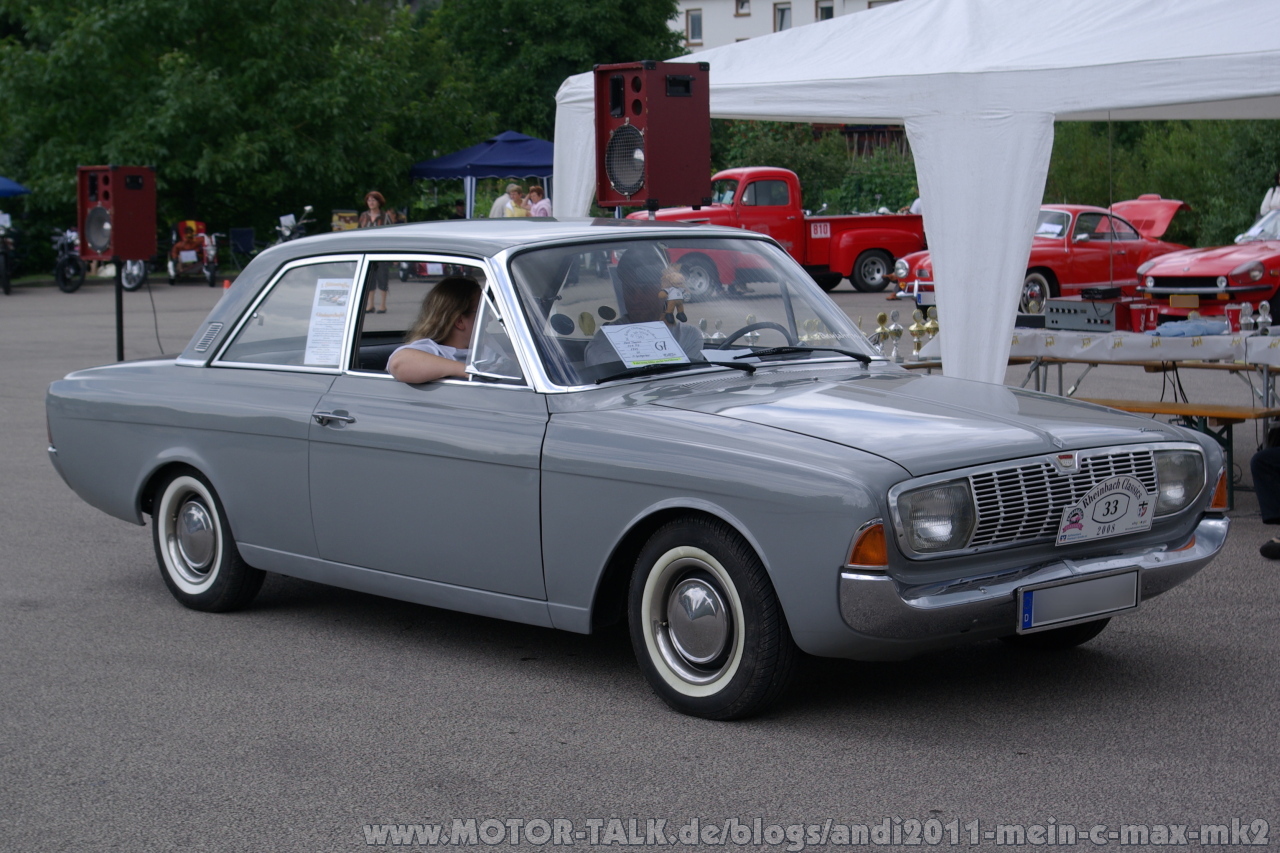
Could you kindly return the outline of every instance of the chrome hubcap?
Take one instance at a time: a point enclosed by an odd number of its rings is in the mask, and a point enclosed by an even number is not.
[[[175,519],[175,537],[178,549],[186,568],[195,576],[189,579],[196,580],[202,578],[206,575],[215,553],[216,539],[213,520],[203,503],[194,499],[188,499],[180,508]]]
[[[730,623],[724,602],[715,587],[700,578],[688,578],[675,585],[668,598],[667,607],[668,629],[673,647],[685,660],[697,665],[709,664],[722,654],[730,637]]]
[[[1047,292],[1046,284],[1038,278],[1030,278],[1024,284],[1023,295],[1021,307],[1023,313],[1036,314],[1043,313]]]

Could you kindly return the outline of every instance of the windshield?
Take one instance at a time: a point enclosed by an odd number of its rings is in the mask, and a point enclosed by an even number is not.
[[[1280,240],[1280,210],[1274,210],[1269,212],[1261,218],[1247,231],[1236,239],[1237,243],[1271,240]]]
[[[536,347],[551,380],[561,386],[579,386],[658,371],[705,368],[711,363],[757,364],[778,360],[848,358],[830,351],[763,353],[767,349],[786,346],[841,348],[870,356],[879,355],[847,317],[786,254],[770,243],[754,239],[694,238],[616,240],[532,250],[514,257],[511,271]]]
[[[738,185],[738,180],[723,179],[713,182],[712,188],[712,199],[713,203],[732,204]]]
[[[1039,214],[1035,237],[1061,238],[1065,233],[1069,222],[1069,215],[1062,211],[1042,209]]]

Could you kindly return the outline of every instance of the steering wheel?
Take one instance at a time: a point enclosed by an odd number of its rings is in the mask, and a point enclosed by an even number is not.
[[[742,327],[729,335],[717,345],[717,349],[727,349],[731,343],[744,335],[754,331],[767,328],[779,331],[784,337],[789,345],[796,345],[797,341],[786,328],[776,322],[764,321],[750,324]]]

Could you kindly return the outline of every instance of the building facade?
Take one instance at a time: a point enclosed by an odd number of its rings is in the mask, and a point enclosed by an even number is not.
[[[694,52],[821,21],[901,0],[678,0],[679,13],[671,22],[672,28],[683,33],[688,50]]]

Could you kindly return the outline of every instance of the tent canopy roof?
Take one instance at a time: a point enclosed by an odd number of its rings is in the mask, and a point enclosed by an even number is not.
[[[30,190],[18,183],[6,177],[0,176],[0,198],[10,197],[30,193]]]
[[[420,162],[410,168],[411,178],[422,179],[499,178],[511,176],[547,176],[553,173],[554,149],[553,143],[511,131],[507,131],[474,146],[437,158]]]

